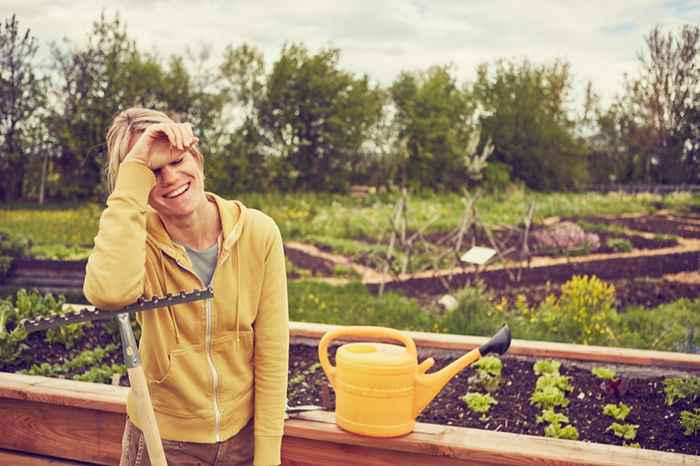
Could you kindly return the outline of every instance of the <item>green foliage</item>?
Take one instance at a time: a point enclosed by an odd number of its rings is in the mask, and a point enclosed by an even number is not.
[[[562,426],[557,423],[547,425],[549,426],[545,427],[544,432],[546,437],[550,437],[562,439],[574,440],[578,440],[579,436],[578,430],[574,426],[570,425]]]
[[[437,329],[434,319],[422,310],[416,301],[397,294],[389,292],[380,297],[370,293],[364,285],[358,282],[340,286],[335,286],[310,280],[301,282],[292,282],[288,284],[290,319],[298,321],[328,323],[344,325],[356,325],[359,321],[364,324],[414,330],[433,331]]]
[[[277,186],[286,189],[295,189],[325,191],[342,191],[346,189],[355,165],[361,144],[365,141],[368,131],[379,119],[384,97],[379,89],[371,85],[367,76],[358,78],[339,68],[340,51],[336,49],[326,49],[312,55],[303,45],[285,45],[278,60],[274,63],[263,96],[256,106],[259,126],[270,136],[271,150],[275,153]]]
[[[97,347],[93,349],[84,350],[70,360],[64,363],[59,363],[53,364],[43,363],[39,365],[33,364],[30,369],[19,372],[31,375],[38,375],[52,377],[81,370],[88,369],[93,366],[101,364],[108,356],[118,350],[118,345],[111,343],[103,347]]]
[[[612,431],[615,436],[622,438],[625,440],[635,440],[637,433],[638,425],[628,424],[620,424],[616,422],[607,427],[605,431]]]
[[[99,366],[94,366],[81,374],[75,375],[73,378],[74,380],[97,383],[111,383],[112,377],[115,374],[122,375],[126,373],[126,366],[122,364],[110,364],[112,365],[103,364]]]
[[[32,247],[31,252],[32,257],[39,259],[66,260],[83,260],[87,259],[92,249],[78,246],[67,246],[60,244],[51,244],[49,245],[36,245]]]
[[[696,434],[700,431],[700,408],[695,408],[693,412],[687,410],[683,410],[680,414],[680,421],[681,425],[685,428],[684,435],[688,436]]]
[[[558,375],[561,366],[561,362],[551,359],[545,360],[539,360],[534,363],[533,368],[534,373],[539,376],[547,374],[554,375],[552,374]]]
[[[488,392],[495,392],[502,382],[502,362],[497,356],[486,356],[473,364],[476,374],[468,378],[469,383],[482,388]]]
[[[469,335],[491,335],[501,327],[502,323],[502,318],[496,315],[496,311],[494,307],[491,303],[489,297],[482,282],[477,282],[466,286],[454,294],[456,301],[457,299],[458,305],[455,309],[445,312],[442,317],[439,327],[450,333]]]
[[[523,59],[520,63],[499,59],[493,66],[482,64],[477,68],[477,77],[472,90],[475,102],[482,110],[479,119],[485,137],[490,138],[497,145],[492,160],[511,166],[512,174],[534,189],[547,190],[575,187],[587,181],[587,173],[584,146],[575,133],[575,125],[566,106],[572,91],[572,78],[569,64],[559,61],[546,65],[537,65]]]
[[[29,29],[22,31],[14,13],[0,24],[0,62],[2,66],[0,76],[0,199],[7,202],[22,198],[26,193],[25,185],[28,179],[35,178],[35,174],[30,173],[29,162],[45,150],[46,132],[42,118],[46,110],[46,80],[37,75],[38,66],[35,58],[38,48],[38,42]],[[0,253],[0,273],[4,261]]]
[[[42,294],[34,291],[30,292],[20,289],[14,298],[10,297],[0,301],[0,368],[4,366],[10,366],[30,357],[30,349],[26,343],[27,333],[18,323],[23,319],[33,319],[40,316],[46,316],[56,313],[61,313],[65,300],[64,296],[55,297],[51,294]],[[68,349],[72,348],[80,338],[84,335],[83,328],[92,324],[78,323],[47,330],[44,337],[44,341],[50,344],[59,343]]]
[[[616,404],[606,404],[603,408],[602,412],[605,415],[612,417],[617,420],[624,421],[629,414],[631,410],[629,406],[622,402]]]
[[[479,419],[483,421],[488,420],[488,412],[491,406],[499,403],[489,394],[485,394],[472,392],[469,392],[460,398],[466,403],[470,410],[483,415]]]
[[[595,367],[591,369],[591,373],[596,377],[603,380],[611,380],[616,377],[616,373],[613,369],[606,367],[602,367],[598,366],[600,367]]]
[[[569,418],[563,414],[555,412],[553,408],[549,408],[542,411],[542,415],[536,416],[536,422],[539,423],[560,424],[565,423],[569,423]]]
[[[666,395],[666,402],[668,406],[673,405],[678,399],[689,399],[692,403],[700,397],[700,377],[690,375],[682,377],[673,377],[664,379],[664,391]]]
[[[398,184],[419,187],[455,190],[461,188],[468,174],[465,150],[473,136],[473,129],[467,123],[470,119],[473,109],[465,93],[458,87],[449,67],[433,67],[422,73],[402,73],[391,85],[390,92],[398,111],[397,120],[402,147]]]
[[[574,440],[578,439],[579,435],[577,429],[570,425],[566,425],[562,427],[562,424],[568,424],[569,422],[569,418],[563,414],[555,412],[553,408],[547,408],[542,411],[542,415],[536,417],[536,423],[548,423],[544,430],[545,436],[555,438]]]
[[[537,380],[536,385],[536,390],[543,390],[549,387],[553,387],[563,392],[570,392],[574,389],[570,381],[572,377],[561,375],[557,373],[549,373],[541,375]]]
[[[628,239],[624,238],[609,238],[606,242],[607,246],[611,248],[616,252],[628,252],[633,250],[633,245]]]
[[[530,404],[538,407],[543,410],[560,406],[561,407],[566,407],[570,402],[566,398],[564,392],[555,386],[546,386],[533,392],[530,399]]]
[[[23,239],[7,231],[0,230],[0,283],[9,271],[15,258],[20,258],[29,256],[29,251],[31,247],[31,243],[27,239]]]

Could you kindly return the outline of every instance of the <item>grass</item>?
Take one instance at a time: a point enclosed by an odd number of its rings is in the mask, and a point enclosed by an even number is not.
[[[297,193],[270,193],[232,196],[241,199],[246,205],[263,210],[277,222],[285,239],[304,241],[311,238],[333,239],[339,247],[343,240],[381,237],[388,229],[394,206],[398,198],[398,193],[381,193],[362,198],[329,194]],[[661,207],[679,211],[700,205],[700,196],[682,193],[665,196],[650,194],[626,195],[615,193],[605,194],[583,193],[538,193],[517,189],[512,189],[500,194],[482,196],[476,204],[481,221],[491,226],[516,225],[524,220],[530,201],[535,203],[535,222],[554,216],[574,216],[631,213],[653,213]],[[3,206],[0,210],[0,225],[36,244],[55,244],[90,247],[96,234],[99,216],[103,206],[96,203],[58,204],[40,207],[24,203]],[[456,194],[426,193],[413,194],[409,199],[407,211],[408,229],[415,230],[436,219],[425,232],[454,230],[459,224],[465,208],[464,199]],[[363,252],[364,246],[355,244],[347,248],[355,252]]]

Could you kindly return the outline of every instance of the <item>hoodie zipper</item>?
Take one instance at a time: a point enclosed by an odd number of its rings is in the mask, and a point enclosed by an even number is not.
[[[206,321],[205,328],[205,350],[212,377],[213,387],[213,392],[212,403],[215,420],[215,442],[221,442],[221,412],[218,401],[219,377],[212,355],[213,339],[212,335],[213,331],[212,302],[213,298],[206,299],[205,312]],[[203,283],[195,273],[176,259],[177,265],[193,274],[198,280],[201,286],[204,287]]]

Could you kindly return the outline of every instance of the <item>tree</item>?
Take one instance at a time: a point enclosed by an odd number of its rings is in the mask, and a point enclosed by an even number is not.
[[[664,33],[658,25],[645,37],[646,49],[639,53],[640,72],[638,77],[629,80],[627,84],[627,93],[632,103],[630,114],[639,128],[646,128],[646,141],[637,140],[641,147],[643,156],[643,174],[646,181],[669,182],[698,181],[697,161],[686,150],[687,137],[679,132],[697,105],[697,96],[700,92],[700,27],[687,25],[682,27],[677,37],[672,32]]]
[[[511,61],[499,60],[491,67],[487,64],[480,65],[471,91],[478,108],[483,135],[492,140],[495,148],[491,161],[510,165],[513,176],[523,181],[533,189],[547,190],[577,187],[587,180],[585,145],[575,132],[576,122],[570,115],[569,103],[572,79],[568,63],[556,61],[548,65],[535,65],[526,60],[516,63]]]
[[[283,188],[331,191],[341,191],[346,189],[368,130],[379,119],[382,105],[382,93],[370,85],[366,76],[358,78],[338,68],[339,51],[335,49],[323,50],[316,54],[311,54],[301,45],[285,46],[267,78],[267,84],[264,95],[257,107],[257,113],[261,129],[269,138],[275,161],[277,179],[281,182]]]
[[[467,95],[458,88],[454,79],[451,75],[449,67],[434,67],[422,73],[401,73],[391,86],[390,91],[394,102],[398,110],[397,115],[399,138],[405,146],[405,167],[403,167],[401,184],[412,184],[417,187],[424,187],[455,190],[463,186],[469,181],[468,166],[465,151],[470,145],[474,131],[471,122],[473,110]]]
[[[31,157],[35,156],[45,133],[40,115],[40,111],[46,104],[45,80],[35,74],[33,60],[38,48],[36,38],[32,36],[29,29],[21,33],[18,21],[14,15],[0,24],[0,195],[7,202],[22,198],[27,166]]]

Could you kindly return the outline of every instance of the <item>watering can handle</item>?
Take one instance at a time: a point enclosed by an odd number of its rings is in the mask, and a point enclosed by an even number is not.
[[[323,369],[331,384],[335,389],[335,376],[336,368],[330,362],[328,356],[328,346],[331,341],[340,337],[355,337],[379,339],[390,339],[400,341],[407,349],[410,355],[417,359],[416,345],[411,337],[397,330],[385,327],[369,326],[349,326],[345,327],[339,327],[326,333],[322,338],[319,344],[318,350],[319,354],[319,360]]]

